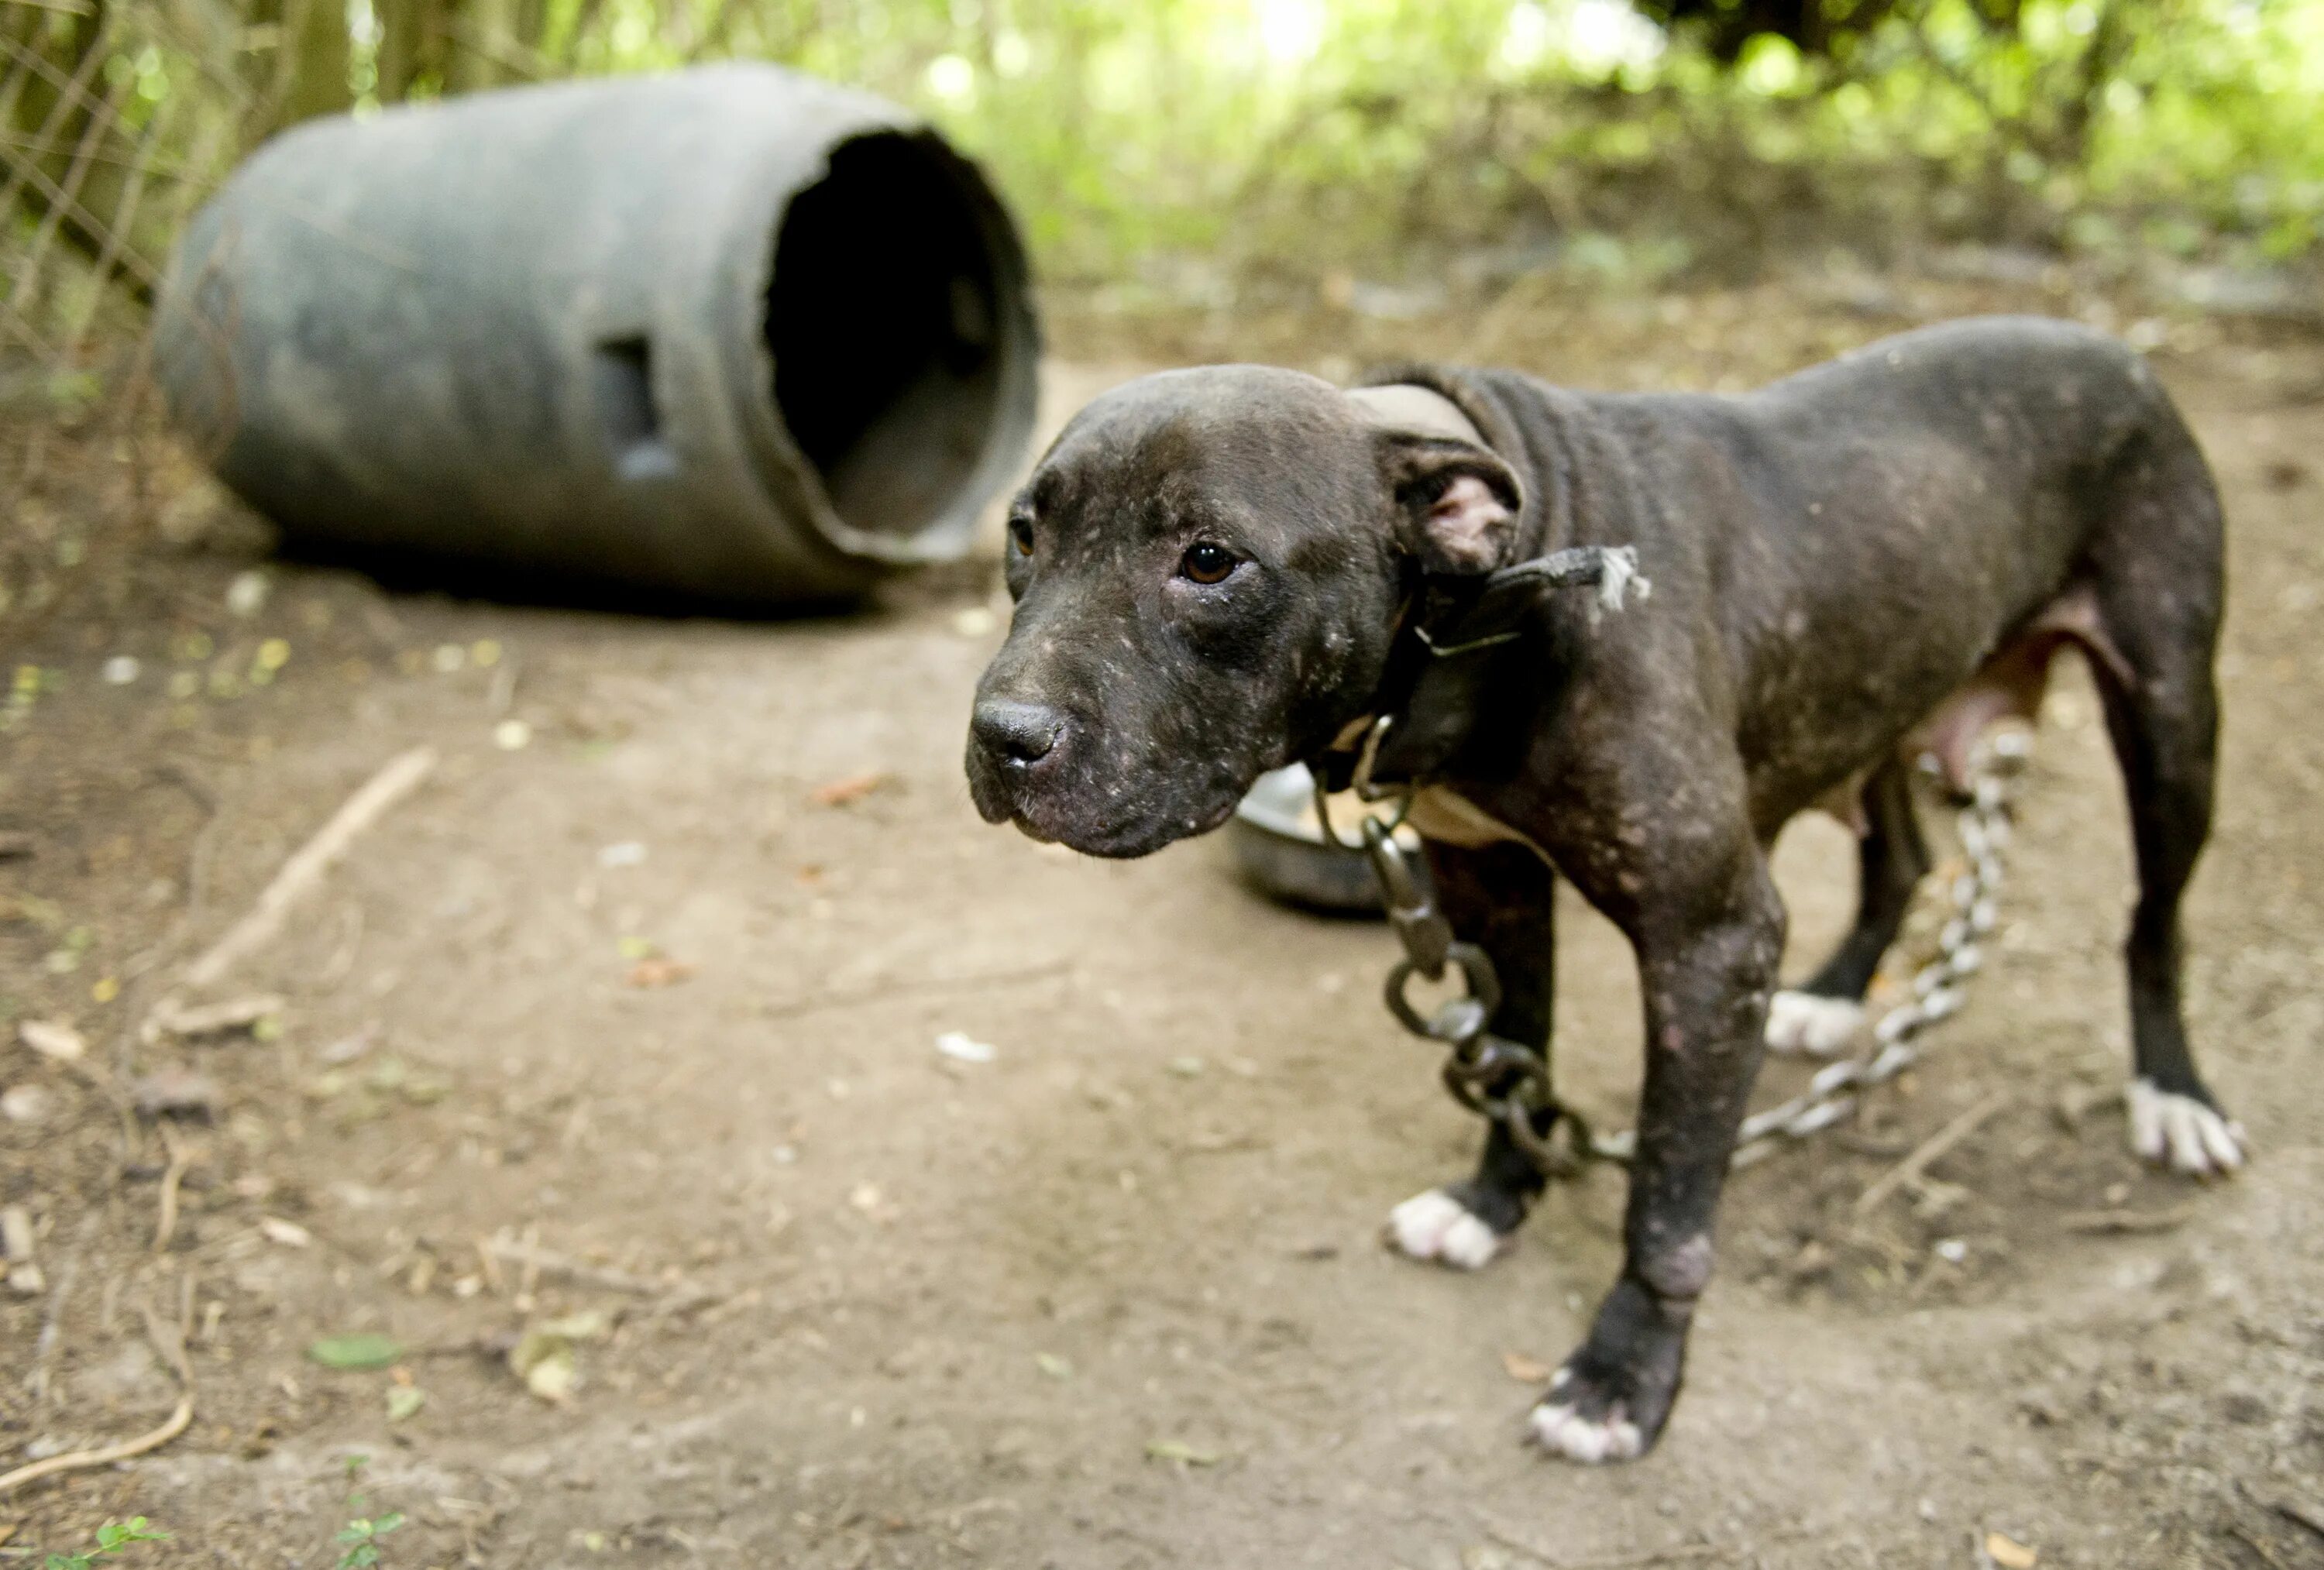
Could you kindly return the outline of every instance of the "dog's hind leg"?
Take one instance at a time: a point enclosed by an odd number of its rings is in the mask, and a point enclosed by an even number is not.
[[[1528,1047],[1545,1051],[1551,1037],[1554,987],[1554,873],[1529,846],[1506,841],[1469,849],[1431,840],[1427,848],[1441,906],[1460,937],[1483,947],[1499,974],[1504,996],[1489,1026],[1495,1033]],[[1468,1180],[1420,1192],[1394,1208],[1387,1233],[1394,1246],[1410,1256],[1471,1271],[1489,1263],[1525,1217],[1545,1184],[1539,1172],[1501,1125],[1490,1125],[1477,1170]]]
[[[1778,990],[1770,1001],[1766,1037],[1770,1050],[1830,1056],[1847,1046],[1863,1024],[1865,996],[1883,958],[1897,939],[1917,885],[1931,868],[1930,856],[1916,817],[1905,767],[1893,757],[1870,776],[1862,787],[1858,908],[1853,927],[1813,977],[1796,989]]]
[[[2174,428],[2126,463],[2109,528],[2094,544],[2097,622],[2105,640],[2093,665],[2126,787],[2140,886],[2126,950],[2135,1076],[2128,1098],[2132,1142],[2138,1155],[2199,1177],[2231,1171],[2245,1161],[2242,1132],[2224,1113],[2198,1073],[2186,1036],[2181,994],[2181,903],[2210,829],[2218,711],[2212,664],[2223,598],[2219,510],[2210,478],[2190,436]]]

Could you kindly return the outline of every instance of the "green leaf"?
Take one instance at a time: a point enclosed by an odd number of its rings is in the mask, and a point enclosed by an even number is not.
[[[405,1521],[405,1516],[400,1512],[392,1512],[380,1518],[374,1523],[373,1531],[374,1537],[386,1535],[399,1529]]]
[[[327,1336],[318,1340],[307,1349],[307,1355],[318,1363],[332,1369],[356,1371],[383,1369],[398,1361],[404,1352],[400,1343],[383,1334],[365,1332]]]
[[[426,1392],[415,1386],[392,1384],[385,1392],[386,1417],[391,1423],[404,1421],[414,1416],[426,1405]]]
[[[1148,1441],[1145,1453],[1151,1459],[1172,1462],[1189,1466],[1207,1467],[1218,1464],[1224,1458],[1221,1453],[1198,1449],[1180,1440],[1159,1438]]]

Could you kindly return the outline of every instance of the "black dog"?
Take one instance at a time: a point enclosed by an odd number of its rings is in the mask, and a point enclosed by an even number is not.
[[[1302,759],[1323,767],[1369,727],[1415,619],[1480,576],[1570,546],[1634,546],[1652,599],[1613,615],[1585,594],[1546,591],[1525,607],[1520,637],[1486,650],[1470,717],[1422,773],[1421,826],[1448,914],[1505,978],[1494,1032],[1537,1046],[1551,1032],[1553,867],[1629,937],[1642,974],[1646,1062],[1620,1279],[1532,1419],[1544,1445],[1583,1462],[1634,1457],[1658,1437],[1679,1386],[1688,1324],[1712,1271],[1712,1214],[1766,1034],[1785,919],[1766,863],[1778,830],[1804,807],[1836,804],[1862,828],[1859,923],[1803,997],[1779,994],[1772,1026],[1782,1045],[1837,1045],[1926,865],[1898,758],[1929,748],[1957,767],[1986,721],[2034,709],[2056,648],[2072,641],[2090,658],[2127,788],[2141,888],[2126,950],[2135,1062],[2132,1135],[2140,1153],[2200,1174],[2237,1167],[2242,1143],[2195,1071],[2181,1021],[2178,908],[2211,818],[2223,523],[2212,480],[2190,431],[2142,360],[2115,341],[2059,322],[1990,318],[1897,336],[1744,397],[1577,395],[1515,373],[1418,368],[1352,393],[1289,371],[1237,365],[1153,374],[1100,398],[1066,427],[1012,508],[1007,576],[1018,610],[977,699],[966,768],[982,815],[1097,855],[1133,857],[1221,825],[1260,772]],[[1498,1128],[1473,1178],[1400,1206],[1393,1235],[1410,1253],[1473,1267],[1520,1221],[1541,1180]]]

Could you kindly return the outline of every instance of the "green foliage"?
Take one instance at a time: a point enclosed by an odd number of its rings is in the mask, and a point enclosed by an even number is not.
[[[390,1512],[374,1517],[357,1513],[336,1536],[335,1540],[345,1547],[337,1570],[370,1570],[383,1562],[380,1540],[403,1527],[406,1518],[400,1512]],[[355,1488],[370,1457],[360,1454],[350,1454],[343,1463],[350,1491],[346,1501],[349,1510],[360,1513],[364,1508],[364,1496]]]
[[[354,0],[346,40],[300,38],[296,50],[263,55],[247,43],[280,0],[170,0],[171,24],[95,31],[74,13],[31,10],[19,26],[68,75],[95,49],[121,126],[98,170],[151,149],[182,200],[216,175],[243,144],[307,106],[354,101],[357,111],[509,81],[656,69],[720,58],[767,59],[892,96],[925,113],[994,171],[1050,280],[1187,293],[1233,272],[1313,277],[1343,268],[1406,273],[1493,246],[1629,280],[1708,267],[1749,268],[1773,249],[1842,240],[1878,251],[1910,239],[1994,239],[2130,256],[2142,247],[2217,255],[2306,256],[2324,239],[2324,0]],[[78,130],[43,131],[34,94],[19,105],[17,133],[67,157]],[[182,210],[151,198],[137,209],[141,254]],[[161,0],[118,0],[133,21]]]
[[[97,1528],[96,1547],[92,1552],[69,1555],[50,1554],[45,1559],[45,1570],[90,1570],[97,1561],[117,1556],[133,1544],[166,1541],[170,1534],[152,1529],[148,1519],[139,1515],[121,1523],[108,1522]]]
[[[351,1520],[337,1536],[335,1540],[346,1547],[338,1563],[339,1570],[365,1570],[381,1563],[380,1540],[401,1528],[406,1520],[401,1513],[391,1513],[375,1518],[359,1517]]]
[[[376,1332],[354,1332],[322,1337],[310,1344],[306,1352],[309,1359],[323,1366],[336,1370],[349,1371],[375,1370],[391,1366],[403,1354],[401,1344],[392,1337]]]

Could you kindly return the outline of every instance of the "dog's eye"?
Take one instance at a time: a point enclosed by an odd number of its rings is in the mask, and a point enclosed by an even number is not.
[[[1182,559],[1180,569],[1183,575],[1195,583],[1207,585],[1220,583],[1231,574],[1240,559],[1224,547],[1207,542],[1198,542],[1187,549]]]
[[[1034,548],[1033,528],[1030,519],[1018,515],[1009,519],[1008,529],[1012,547],[1019,555],[1030,555]]]

